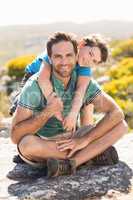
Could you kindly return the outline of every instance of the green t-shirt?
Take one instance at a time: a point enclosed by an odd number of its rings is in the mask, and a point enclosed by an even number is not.
[[[23,107],[33,110],[34,115],[35,115],[42,111],[45,107],[47,103],[46,99],[43,95],[38,83],[37,78],[38,80],[38,74],[34,74],[27,82],[22,90],[20,95],[18,104]],[[76,84],[77,78],[76,72],[73,70],[71,77],[71,78],[66,89],[64,89],[64,87],[63,83],[52,74],[51,80],[53,87],[54,90],[61,99],[62,99],[64,107],[63,108],[63,116],[66,116],[70,112],[72,103],[72,99],[73,99],[76,88]],[[53,117],[51,117],[44,126],[39,129],[36,134],[41,136],[50,137],[61,133],[66,131],[63,128],[62,124],[57,118]],[[86,92],[83,103],[89,104],[101,91],[100,87],[99,86],[95,81],[91,80]]]

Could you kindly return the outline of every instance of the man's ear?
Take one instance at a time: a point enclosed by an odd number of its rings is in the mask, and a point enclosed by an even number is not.
[[[52,64],[52,62],[51,57],[48,56],[50,64]]]

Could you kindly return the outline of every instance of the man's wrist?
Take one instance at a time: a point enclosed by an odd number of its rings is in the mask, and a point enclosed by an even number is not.
[[[84,139],[87,141],[87,145],[89,145],[92,141],[91,134],[88,132],[89,133],[85,135]]]

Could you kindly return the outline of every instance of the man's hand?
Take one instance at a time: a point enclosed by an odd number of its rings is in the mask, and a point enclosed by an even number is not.
[[[57,145],[57,149],[60,151],[63,151],[70,150],[70,151],[67,156],[68,158],[72,157],[73,154],[77,151],[84,148],[88,145],[88,140],[87,142],[86,138],[82,137],[80,138],[76,138],[65,140],[56,141]]]
[[[62,115],[63,107],[63,103],[60,98],[56,95],[57,94],[53,92],[52,94],[48,96],[47,100],[47,104],[46,108],[50,111],[52,115],[56,116],[58,119],[62,121]]]
[[[77,115],[76,113],[71,112],[68,114],[69,115],[65,117],[63,121],[64,130],[65,129],[67,130],[65,131],[70,131],[74,133],[76,129]]]

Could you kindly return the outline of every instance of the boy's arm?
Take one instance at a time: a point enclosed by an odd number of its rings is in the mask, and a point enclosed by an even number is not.
[[[41,65],[40,72],[39,70],[38,82],[41,89],[43,93],[44,97],[45,95],[46,100],[48,96],[53,92],[53,88],[52,85],[50,81],[51,72],[51,68],[50,64],[49,64],[45,61],[43,61]]]
[[[65,118],[63,122],[64,128],[65,129],[68,131],[70,131],[75,132],[76,128],[77,120],[78,115],[83,104],[83,100],[84,98],[85,92],[89,84],[91,78],[90,77],[80,76],[78,78],[76,90],[72,103],[72,107],[70,113]]]
[[[43,61],[41,66],[38,78],[38,83],[40,87],[42,92],[46,99],[53,93],[53,89],[52,85],[50,81],[51,71],[51,65],[45,61]],[[58,120],[62,121],[62,114],[60,111],[55,114],[55,115]]]
[[[92,72],[91,68],[85,66],[90,66],[90,58],[88,50],[88,48],[84,47],[79,50],[78,59],[78,64],[79,64],[77,68],[77,72],[78,76],[77,86],[74,98],[72,103],[72,107],[70,112],[68,116],[65,118],[64,123],[64,128],[68,131],[72,131],[74,132],[76,127],[77,117],[81,107],[82,107],[82,104],[86,89],[89,84],[91,78]]]
[[[92,69],[90,67],[86,67],[90,65],[90,59],[88,55],[89,55],[88,51],[88,47],[86,50],[86,47],[84,47],[80,49],[78,56],[78,68],[77,70],[78,78],[76,92],[72,103],[72,107],[71,112],[73,113],[74,111],[77,116],[79,112],[81,107],[82,107],[83,103],[83,99],[87,88],[91,79],[92,73]]]
[[[90,77],[80,76],[79,75],[78,80],[76,90],[73,101],[72,100],[72,104],[71,113],[78,115],[79,112],[81,107],[82,107],[84,95],[85,95],[85,92],[89,84],[91,78]]]

